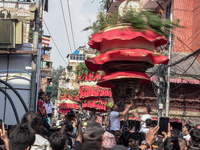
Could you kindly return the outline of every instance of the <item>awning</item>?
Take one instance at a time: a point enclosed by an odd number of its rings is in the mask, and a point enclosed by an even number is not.
[[[155,10],[159,5],[156,3],[159,2],[160,3],[166,1],[164,0],[149,0],[143,7],[143,9],[150,9]]]
[[[179,83],[192,84],[200,84],[200,80],[192,79],[186,79],[174,78],[170,78],[170,82],[173,83]],[[151,81],[157,81],[157,78],[155,77],[151,77]]]

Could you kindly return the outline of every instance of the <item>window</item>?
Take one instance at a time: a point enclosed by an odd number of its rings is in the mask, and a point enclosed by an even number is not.
[[[83,61],[85,60],[85,54],[71,54],[70,56],[70,60]]]

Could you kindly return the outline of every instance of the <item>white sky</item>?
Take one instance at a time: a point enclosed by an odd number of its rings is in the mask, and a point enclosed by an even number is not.
[[[100,1],[102,0],[96,0],[92,3],[93,0],[69,0],[70,11],[71,15],[73,29],[76,49],[80,46],[84,46],[86,44],[87,47],[88,38],[91,33],[91,31],[82,31],[82,30],[96,20],[97,13],[99,8],[100,8]],[[60,0],[49,0],[49,9],[48,13],[44,12],[43,16],[52,37],[65,60],[67,61],[66,55],[71,54],[71,52],[69,46],[69,44],[66,33],[61,7]],[[51,54],[51,60],[53,63],[53,67],[57,67],[60,65],[66,68],[66,64],[62,58],[59,54],[51,38],[50,42],[50,45],[48,46],[52,47]],[[72,48],[72,52],[75,52],[73,44],[72,35],[70,24],[70,20],[68,10],[67,0],[62,0],[63,7],[65,15],[65,19],[67,23],[67,28],[71,46]],[[49,35],[44,23],[43,24],[44,34]]]

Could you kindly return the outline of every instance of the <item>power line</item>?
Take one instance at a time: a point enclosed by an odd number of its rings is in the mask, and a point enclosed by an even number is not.
[[[61,8],[64,21],[65,29],[68,41],[71,53],[72,53],[72,47],[71,46],[69,37],[66,23],[65,16],[63,8],[62,0],[60,0]]]
[[[200,46],[200,45],[193,40],[191,39],[197,32],[200,28],[200,26],[187,40],[187,42],[186,40],[187,43],[189,39],[191,42],[189,44],[192,42],[193,42],[199,46]],[[178,50],[180,50],[184,45],[190,49],[192,52],[193,50],[186,45],[188,44],[184,44],[186,43],[184,42],[177,36],[173,33],[174,36],[178,38],[177,39],[182,43],[182,45]],[[180,30],[176,29],[177,32],[178,30],[179,34],[181,34],[185,37],[186,37]],[[174,57],[178,55],[178,53],[175,55],[171,57]],[[200,32],[197,34],[198,35]],[[185,47],[184,46],[184,48],[185,48]],[[179,51],[177,51],[177,52],[178,52]]]
[[[198,49],[192,53],[184,57],[178,61],[170,65],[167,65],[167,67],[172,66],[174,66],[186,60],[192,56],[200,53],[200,48]]]
[[[43,20],[43,21],[48,32],[51,37],[52,40],[57,50],[65,63],[67,64],[67,63],[64,58],[57,46],[48,28],[45,22],[45,20]]]
[[[75,51],[76,48],[75,43],[73,30],[71,16],[69,2],[69,0],[67,0],[68,7],[68,11],[70,20],[70,24],[71,28],[72,36],[74,48]]]

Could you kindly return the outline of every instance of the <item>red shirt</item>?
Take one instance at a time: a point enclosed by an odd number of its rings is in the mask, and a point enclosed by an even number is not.
[[[46,114],[45,107],[45,106],[44,102],[40,99],[38,101],[38,107],[40,107],[42,111],[43,114]],[[37,113],[40,114],[41,114],[38,108]]]

